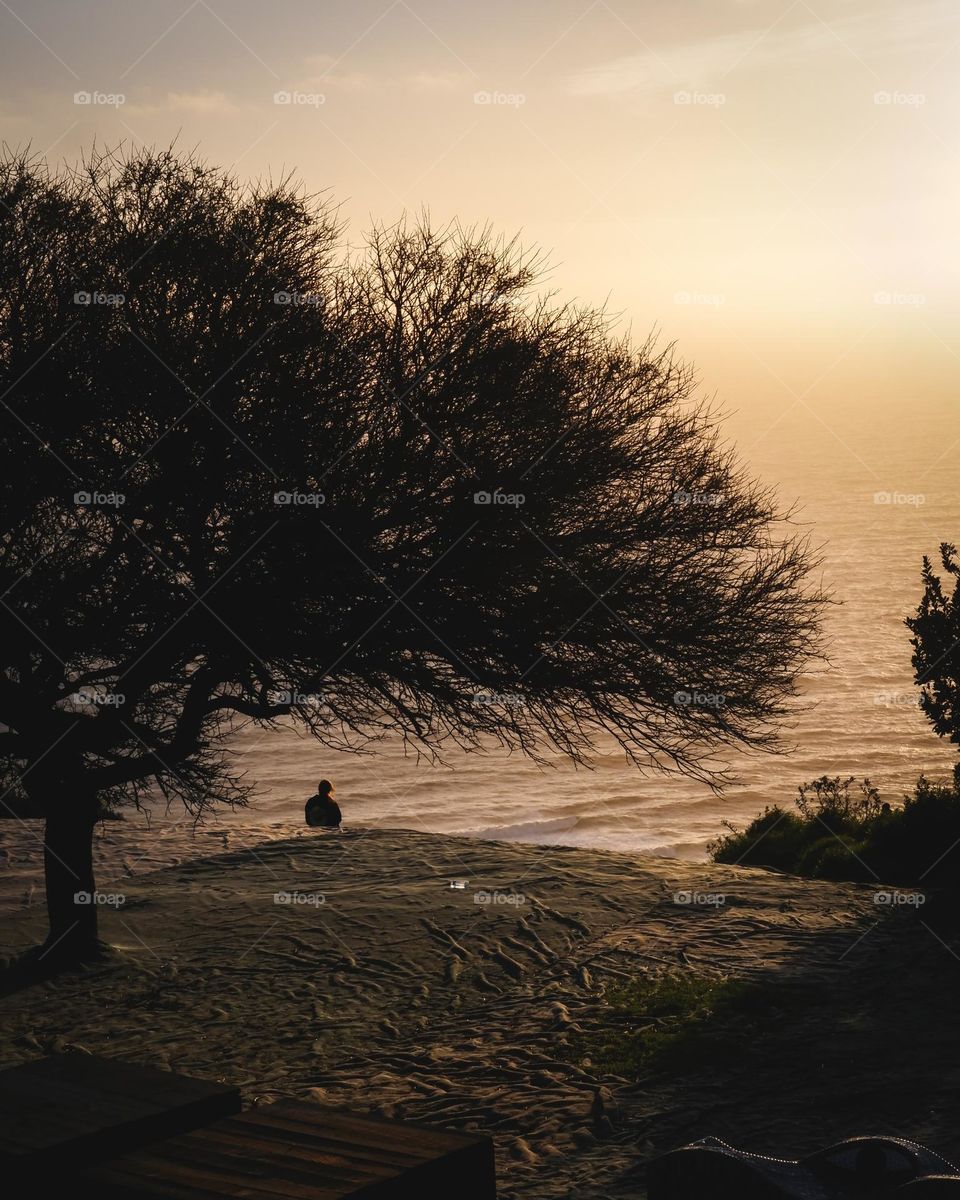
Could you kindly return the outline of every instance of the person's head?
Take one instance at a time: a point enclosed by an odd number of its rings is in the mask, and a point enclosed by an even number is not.
[[[329,795],[335,791],[333,784],[328,780],[323,779],[318,783],[318,794],[323,795]]]

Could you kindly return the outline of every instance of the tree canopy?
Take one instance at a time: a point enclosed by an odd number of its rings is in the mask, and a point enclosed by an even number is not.
[[[243,801],[247,787],[232,769],[225,736],[244,722],[296,721],[327,747],[360,749],[391,733],[432,754],[449,745],[585,756],[598,734],[612,735],[637,766],[673,767],[716,784],[715,751],[726,746],[772,748],[802,666],[816,649],[821,596],[805,582],[814,558],[776,499],[740,469],[690,371],[667,349],[616,335],[606,314],[538,293],[542,259],[487,229],[433,228],[425,218],[374,229],[359,252],[347,249],[335,207],[286,180],[248,185],[192,156],[169,151],[93,152],[79,168],[54,172],[28,153],[8,154],[0,166],[0,394],[6,414],[0,446],[0,480],[6,516],[0,552],[4,660],[0,686],[5,804],[22,801],[51,820],[81,802],[98,813],[157,789],[197,810],[214,801]]]
[[[938,736],[945,737],[955,745],[960,745],[960,566],[955,545],[942,543],[940,553],[944,579],[937,575],[929,558],[924,557],[922,571],[923,593],[916,612],[904,622],[912,633],[911,644],[914,649],[912,660],[916,682],[920,688],[920,705]],[[956,779],[960,785],[960,762],[954,768]]]

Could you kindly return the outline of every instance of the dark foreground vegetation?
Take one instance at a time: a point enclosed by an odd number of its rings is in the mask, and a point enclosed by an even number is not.
[[[744,830],[732,829],[709,847],[715,862],[768,867],[815,878],[933,887],[954,886],[960,864],[960,794],[956,787],[934,784],[922,777],[900,805],[885,803],[869,781],[823,777],[800,787],[795,811],[771,805]]]
[[[947,890],[956,897],[960,862],[960,764],[955,765],[952,785],[935,784],[920,776],[911,795],[894,805],[884,801],[869,779],[822,777],[799,787],[794,812],[779,805],[769,806],[743,831],[728,824],[728,832],[708,847],[715,862],[773,868],[800,875],[837,881],[863,881]],[[941,576],[926,556],[922,561],[922,595],[915,613],[904,620],[911,634],[912,658],[919,705],[937,735],[960,747],[960,564],[954,544],[940,545]]]
[[[606,1010],[603,1032],[578,1036],[569,1042],[569,1061],[634,1079],[655,1071],[685,1071],[708,1065],[727,1065],[743,1059],[765,1028],[778,1023],[800,1008],[810,1009],[810,990],[794,982],[704,976],[687,970],[652,976],[639,976],[605,994]]]

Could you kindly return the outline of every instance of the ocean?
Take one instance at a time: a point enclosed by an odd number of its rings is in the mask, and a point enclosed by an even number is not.
[[[733,417],[726,428],[745,462],[763,481],[777,487],[783,501],[799,503],[799,519],[823,548],[822,582],[835,598],[825,617],[829,662],[817,664],[804,678],[802,710],[777,756],[733,754],[726,760],[739,779],[720,796],[684,778],[639,774],[613,745],[599,745],[589,771],[561,761],[544,770],[516,755],[448,753],[444,766],[427,766],[389,740],[374,757],[339,754],[293,734],[246,730],[233,745],[257,792],[251,808],[222,816],[219,825],[277,827],[302,820],[302,805],[322,776],[334,781],[346,825],[399,827],[529,843],[552,843],[701,859],[726,820],[742,827],[768,804],[790,805],[800,783],[824,774],[869,777],[887,799],[897,801],[922,772],[932,779],[949,779],[956,750],[935,737],[919,710],[911,673],[909,635],[902,621],[919,600],[921,557],[937,555],[940,541],[960,540],[960,500],[956,464],[960,433],[960,411],[953,401],[907,399],[895,405],[846,402],[824,418],[799,404],[780,418]]]

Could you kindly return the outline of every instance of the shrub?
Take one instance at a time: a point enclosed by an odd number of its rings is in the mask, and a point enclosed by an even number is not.
[[[743,831],[728,825],[729,832],[710,844],[709,851],[715,862],[773,868],[808,877],[860,882],[879,881],[896,884],[933,887],[954,886],[960,874],[960,793],[956,788],[932,783],[920,776],[912,796],[905,796],[901,807],[885,803],[868,779],[822,777],[799,787],[795,814],[778,806],[769,807]]]

